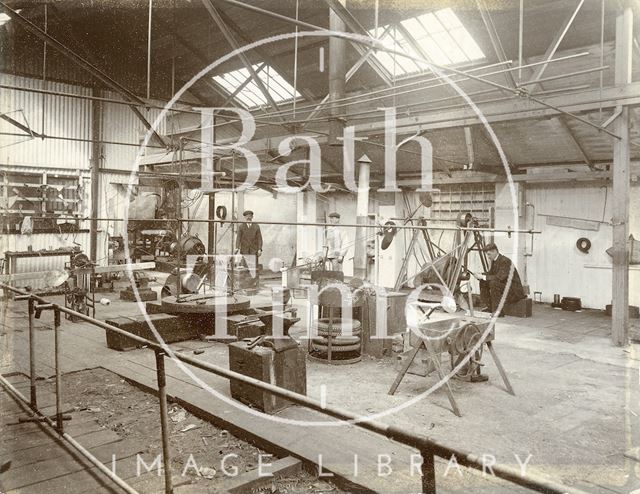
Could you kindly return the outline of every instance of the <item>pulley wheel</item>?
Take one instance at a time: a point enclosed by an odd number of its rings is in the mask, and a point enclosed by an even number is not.
[[[381,243],[381,250],[385,250],[389,247],[393,240],[398,230],[396,227],[396,223],[392,221],[387,221],[383,230],[383,239]]]
[[[429,208],[433,205],[433,200],[430,192],[420,192],[418,197],[421,204],[426,207]]]
[[[465,212],[458,214],[457,221],[458,225],[462,227],[467,227],[469,223],[473,220],[473,216],[470,212],[464,213]]]
[[[452,369],[458,366],[461,362],[466,361],[456,373],[456,377],[462,380],[470,381],[474,375],[479,374],[480,363],[483,355],[483,345],[480,345],[478,349],[470,356],[471,352],[482,336],[480,329],[474,324],[467,324],[459,330],[450,345],[449,350],[451,361]]]

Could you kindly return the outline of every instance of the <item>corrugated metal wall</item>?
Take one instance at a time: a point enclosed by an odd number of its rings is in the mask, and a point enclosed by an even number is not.
[[[128,106],[115,103],[103,103],[104,120],[103,137],[104,142],[116,142],[124,144],[103,144],[103,151],[104,158],[102,168],[132,171],[136,156],[139,151],[139,145],[142,141],[146,133],[145,127]],[[161,112],[159,109],[142,110],[142,113],[152,125]],[[121,99],[117,93],[105,91],[104,96],[110,99]],[[165,135],[165,118],[156,129],[161,135]],[[158,107],[161,102],[151,102]],[[156,148],[148,152],[159,152]]]
[[[35,132],[54,137],[63,137],[67,139],[32,139],[26,135],[12,136],[0,135],[0,165],[45,166],[61,168],[86,169],[89,165],[90,143],[68,139],[90,139],[90,129],[91,107],[90,101],[76,98],[40,94],[31,92],[3,89],[0,98],[0,111],[8,114],[11,118],[29,126]],[[60,83],[48,82],[0,73],[0,82],[7,85],[61,92],[72,94],[89,95],[91,89]],[[0,133],[24,134],[23,131],[3,120],[0,124]]]

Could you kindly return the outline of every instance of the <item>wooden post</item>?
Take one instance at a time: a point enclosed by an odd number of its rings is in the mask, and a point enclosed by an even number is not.
[[[614,140],[613,159],[613,213],[612,218],[613,256],[612,291],[612,340],[615,346],[624,346],[628,344],[629,332],[629,249],[628,245],[629,227],[630,173],[629,114],[628,107],[622,106],[620,115],[614,122],[614,132],[619,138]],[[618,17],[616,25],[615,78],[615,85],[631,84],[632,43],[633,37],[633,19],[631,7],[626,7]]]

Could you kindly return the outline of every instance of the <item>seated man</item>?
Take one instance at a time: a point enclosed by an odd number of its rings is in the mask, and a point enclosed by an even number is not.
[[[522,285],[520,277],[515,267],[510,259],[500,254],[497,247],[494,243],[490,243],[484,249],[492,263],[488,272],[481,275],[473,274],[480,282],[480,294],[483,302],[492,313],[497,310],[506,288],[510,272],[513,265],[513,274],[504,303],[506,305],[516,302],[526,297]],[[499,317],[504,315],[501,310]]]

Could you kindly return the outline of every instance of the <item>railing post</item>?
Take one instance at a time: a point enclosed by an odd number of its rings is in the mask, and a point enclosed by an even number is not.
[[[422,478],[422,494],[436,494],[435,461],[434,454],[430,451],[425,449],[420,451],[422,458],[421,470]]]
[[[160,404],[161,427],[163,458],[163,464],[165,479],[165,494],[173,494],[170,458],[169,441],[168,418],[166,384],[166,378],[164,362],[164,352],[157,350],[155,351],[158,389],[158,393]]]
[[[60,434],[64,432],[62,409],[62,399],[61,395],[62,391],[60,357],[60,325],[61,321],[60,310],[58,306],[54,304],[53,308],[54,318],[54,353],[56,400],[56,426]]]
[[[37,410],[36,373],[35,348],[35,327],[34,329],[35,300],[31,297],[28,298],[28,318],[29,340],[29,352],[30,396],[30,405],[33,411]]]

